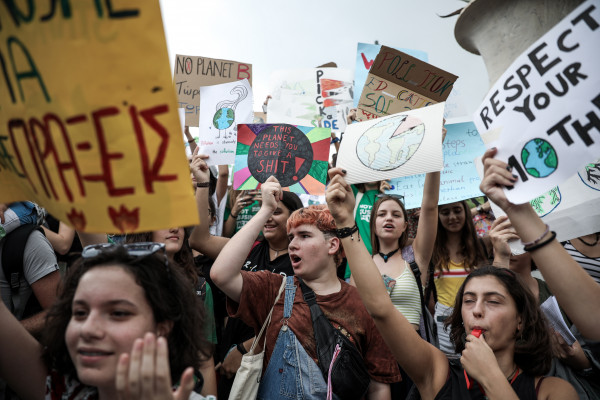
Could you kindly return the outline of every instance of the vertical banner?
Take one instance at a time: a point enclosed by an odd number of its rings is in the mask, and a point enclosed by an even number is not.
[[[587,0],[580,5],[518,57],[493,86],[473,118],[478,130],[485,137],[489,131],[498,137],[486,145],[498,148],[497,158],[508,163],[519,177],[513,188],[505,190],[507,198],[513,203],[525,203],[567,180],[586,164],[594,161],[600,154],[600,51],[600,7],[597,1]]]
[[[220,165],[233,164],[235,159],[237,132],[238,123],[253,123],[253,101],[252,90],[247,79],[239,81],[200,88],[200,117],[199,121],[200,141],[200,153],[211,156],[207,161],[211,165]]]
[[[1,7],[0,54],[3,70],[0,103],[0,202],[32,200],[46,207],[55,217],[82,231],[116,233],[143,231],[196,224],[198,220],[183,144],[158,1],[130,2],[78,2],[52,2],[52,7],[42,7],[36,2],[5,2]]]
[[[444,102],[448,97],[457,78],[456,76],[400,51],[387,47],[383,45],[372,65],[363,88],[358,105],[357,120],[363,121],[423,107],[440,102]]]
[[[226,83],[246,79],[252,84],[252,65],[247,63],[196,56],[181,55],[177,54],[175,62],[174,82],[180,108],[184,108],[186,113],[185,125],[199,127],[200,93],[200,87]]]
[[[241,124],[238,128],[238,141],[233,178],[233,189],[246,190],[256,189],[272,175],[276,177],[282,186],[292,192],[300,194],[324,194],[327,174],[330,144],[331,130],[327,128],[315,128],[282,124]]]

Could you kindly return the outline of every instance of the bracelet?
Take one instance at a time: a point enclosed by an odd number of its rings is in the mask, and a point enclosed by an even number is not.
[[[209,187],[210,183],[209,181],[207,182],[197,182],[196,185],[198,188],[206,187]]]
[[[234,218],[232,219],[237,219],[238,217],[238,215],[234,215],[233,213],[230,213],[230,217]]]
[[[354,240],[353,235],[354,233],[358,231],[358,227],[355,222],[355,225],[352,227],[348,227],[339,229],[335,229],[335,233],[338,238],[342,239],[347,237],[350,236],[352,240]],[[360,233],[358,236],[358,241],[360,241]]]
[[[534,245],[538,243],[548,234],[549,230],[550,229],[548,224],[545,224],[546,228],[544,232],[543,232],[541,236],[533,241],[524,243],[524,242],[521,241],[521,242],[524,247],[528,247]]]
[[[238,343],[236,346],[237,350],[243,355],[245,355],[247,352],[248,351],[244,348],[243,343]]]
[[[340,139],[336,137],[331,140],[331,144],[334,144],[340,142]]]
[[[525,246],[524,249],[525,251],[530,252],[534,250],[536,250],[552,242],[556,237],[556,232],[552,230],[550,237],[546,240],[542,242],[531,245]]]

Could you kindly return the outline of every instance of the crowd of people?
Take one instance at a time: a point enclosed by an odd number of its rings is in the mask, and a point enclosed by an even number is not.
[[[600,398],[600,232],[561,243],[528,204],[511,204],[502,191],[518,180],[506,164],[494,158],[495,148],[485,152],[481,192],[506,213],[484,229],[476,229],[483,203],[487,219],[493,217],[484,198],[474,208],[465,201],[439,205],[440,172],[426,174],[421,209],[408,213],[400,196],[386,193],[386,182],[370,182],[357,186],[346,184],[344,169],[331,166],[324,204],[306,206],[296,194],[284,190],[272,176],[255,191],[235,191],[228,187],[227,167],[209,168],[208,157],[195,148],[189,161],[200,225],[118,236],[81,233],[45,214],[37,204],[24,202],[0,205],[1,238],[0,243],[0,399],[228,399],[244,355],[258,344],[265,352],[257,399],[350,399],[339,380],[351,370],[367,382],[352,398],[383,399],[421,398],[426,399],[593,399]],[[324,354],[320,313],[357,353],[359,368],[349,362],[347,344],[337,341],[329,355]],[[558,300],[560,321],[575,338],[572,343],[540,308],[552,295]],[[508,242],[519,239],[524,245],[524,254],[513,254]],[[266,320],[268,324],[262,341],[256,338]]]

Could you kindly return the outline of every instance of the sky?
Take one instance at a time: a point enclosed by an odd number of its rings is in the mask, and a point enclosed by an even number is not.
[[[284,69],[311,68],[333,61],[340,68],[355,70],[357,42],[372,43],[376,40],[390,47],[415,49],[427,52],[431,64],[459,76],[450,99],[458,104],[457,113],[470,118],[483,99],[489,88],[487,72],[481,57],[470,53],[460,47],[454,37],[454,27],[457,17],[443,19],[438,16],[450,13],[464,6],[465,2],[454,0],[384,0],[374,1],[338,0],[211,0],[160,0],[172,70],[176,54],[181,54],[238,61],[253,64],[254,111],[260,111],[262,103],[269,93],[269,79],[273,70]]]

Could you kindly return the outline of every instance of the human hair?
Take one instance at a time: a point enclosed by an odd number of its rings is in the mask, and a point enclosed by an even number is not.
[[[303,206],[302,202],[298,196],[295,193],[287,191],[283,191],[282,199],[281,201],[289,211],[290,215],[295,211],[302,208]]]
[[[183,241],[181,249],[174,254],[172,262],[183,269],[185,274],[191,281],[194,286],[198,283],[198,278],[194,263],[192,250],[188,241],[191,231],[183,228],[184,234]],[[153,242],[153,231],[144,232],[129,234],[126,235],[125,239],[125,243]]]
[[[332,215],[326,205],[311,205],[311,206],[294,211],[287,220],[287,233],[292,229],[302,225],[309,225],[314,226],[327,237],[330,238],[335,236],[336,225]],[[334,255],[334,259],[336,267],[339,266],[344,256],[342,244],[340,243],[339,249]]]
[[[407,213],[403,203],[401,202],[399,198],[387,195],[382,195],[374,204],[371,211],[369,226],[370,226],[371,243],[372,249],[372,254],[376,254],[379,253],[380,249],[379,239],[376,234],[376,217],[379,209],[382,203],[386,201],[392,201],[398,204],[402,211],[403,217],[407,224],[408,224]],[[398,239],[398,244],[400,249],[404,248],[408,240],[408,226],[407,227]]]
[[[57,301],[49,310],[46,319],[46,327],[42,336],[43,358],[48,368],[55,370],[62,375],[76,376],[77,372],[69,354],[65,339],[65,333],[72,317],[72,303],[81,278],[90,270],[107,266],[118,266],[131,275],[144,292],[145,297],[153,313],[155,323],[172,322],[172,328],[166,336],[168,347],[171,376],[172,382],[177,382],[185,369],[190,366],[198,368],[203,357],[209,358],[211,347],[204,336],[204,309],[190,281],[184,275],[182,269],[166,267],[168,262],[165,257],[157,254],[141,257],[130,256],[123,246],[114,246],[91,258],[81,258],[69,269],[65,278],[61,285]]]
[[[450,326],[450,337],[454,344],[457,353],[461,353],[465,349],[464,339],[466,335],[462,317],[462,308],[464,292],[468,282],[474,278],[492,276],[503,285],[516,304],[517,312],[521,319],[521,329],[515,332],[515,341],[514,358],[515,362],[524,372],[533,376],[541,376],[546,374],[551,367],[552,357],[550,350],[550,338],[546,321],[537,300],[516,274],[508,269],[486,265],[472,271],[467,277],[458,291],[453,312],[445,322],[445,327]]]
[[[460,247],[459,252],[464,258],[464,266],[465,270],[470,271],[479,265],[487,262],[487,259],[484,248],[478,236],[472,219],[470,216],[470,211],[465,200],[456,202],[462,206],[465,216],[465,222],[460,232]],[[432,262],[436,270],[441,272],[449,270],[450,255],[446,245],[448,238],[448,233],[441,223],[438,211],[438,217],[437,234],[432,256]]]

